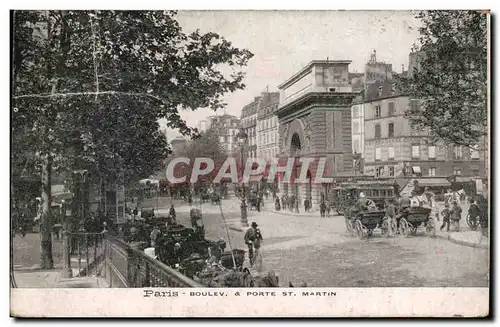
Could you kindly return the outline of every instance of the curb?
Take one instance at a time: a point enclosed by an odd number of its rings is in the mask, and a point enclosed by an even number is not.
[[[299,214],[292,212],[287,212],[272,210],[268,210],[264,209],[264,211],[271,213],[274,213],[286,216],[303,217],[308,217],[311,215],[318,214],[319,214],[319,211],[309,213],[310,215],[300,214],[299,212]],[[330,217],[335,217],[333,216],[332,216]],[[324,218],[329,218],[327,217],[326,217]]]
[[[445,236],[441,235],[435,235],[435,238],[439,238],[442,239],[447,240],[453,243],[470,247],[476,248],[489,249],[489,246],[471,242],[466,241],[458,240],[454,238],[449,235]]]

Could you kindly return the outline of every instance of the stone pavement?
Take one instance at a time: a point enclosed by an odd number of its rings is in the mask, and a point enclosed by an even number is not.
[[[463,230],[468,227],[462,227],[460,232],[453,232],[439,231],[439,225],[436,231],[436,237],[448,240],[454,243],[471,247],[489,249],[489,237],[483,236],[481,232],[477,231],[467,230]]]
[[[26,269],[24,270],[15,270],[14,275],[15,281],[18,288],[98,288],[109,287],[105,279],[95,276],[81,277],[77,277],[69,279],[65,279],[61,278],[61,273],[59,269],[49,270]]]
[[[107,287],[105,280],[94,276],[82,277],[76,277],[69,279],[65,279],[61,278],[62,261],[62,242],[57,240],[53,240],[53,251],[54,269],[50,270],[41,270],[39,265],[40,255],[40,237],[38,233],[29,233],[24,237],[16,236],[13,240],[13,245],[14,251],[13,255],[14,263],[14,279],[18,288],[86,288]],[[77,276],[78,271],[76,258],[72,257],[73,276]],[[83,268],[86,266],[85,259],[82,259]]]
[[[264,218],[265,214],[253,218],[261,227],[262,230],[278,230],[280,234],[285,230],[290,229],[292,224],[302,229],[306,224],[308,231],[312,225],[327,229],[331,231],[336,229],[336,234],[345,235],[341,230],[345,230],[345,223],[343,217],[332,214],[330,217],[321,218],[318,212],[313,212],[307,213],[303,211],[298,213],[287,210],[278,211],[269,208],[264,208],[264,212],[273,213],[272,227],[268,220]],[[479,248],[489,248],[489,238],[482,235],[481,232],[470,230],[468,226],[464,226],[465,220],[465,216],[461,221],[462,224],[460,232],[452,232],[440,231],[439,228],[442,224],[442,220],[436,223],[436,238],[445,239],[461,245]],[[244,230],[238,220],[229,221],[229,225],[232,230],[239,231]],[[285,232],[283,237],[288,237]],[[466,213],[468,208],[464,208]],[[305,219],[305,221],[300,221]]]

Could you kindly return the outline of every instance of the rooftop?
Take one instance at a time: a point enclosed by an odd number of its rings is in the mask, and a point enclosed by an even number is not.
[[[318,65],[334,64],[339,65],[348,65],[353,61],[349,60],[313,60],[287,80],[285,82],[278,86],[278,89],[282,89],[291,84],[305,75],[310,71],[313,66]]]

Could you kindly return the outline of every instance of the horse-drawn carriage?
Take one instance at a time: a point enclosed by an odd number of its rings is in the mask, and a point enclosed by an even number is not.
[[[214,204],[219,205],[221,200],[220,196],[217,193],[213,192],[210,194],[210,198],[211,204]]]
[[[379,210],[371,199],[366,199],[367,206],[364,208],[354,205],[347,209],[345,213],[346,228],[348,233],[352,236],[357,235],[360,239],[364,239],[370,236],[372,236],[373,232],[376,228],[380,228],[382,236],[388,235],[388,220],[387,222],[385,211]]]
[[[430,236],[435,236],[435,222],[431,215],[432,209],[425,207],[409,207],[407,213],[402,213],[402,217],[400,220],[400,229],[403,235],[407,236],[410,234],[415,235],[419,227],[424,227],[426,232]]]
[[[378,209],[383,209],[385,200],[393,197],[396,195],[395,182],[389,180],[375,181],[357,180],[359,181],[341,183],[338,188],[333,189],[333,196],[332,203],[339,215],[343,215],[347,209],[351,207],[356,202],[360,195],[362,193],[373,202]]]

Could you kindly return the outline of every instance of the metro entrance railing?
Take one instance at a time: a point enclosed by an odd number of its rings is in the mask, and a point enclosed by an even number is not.
[[[124,241],[108,233],[71,233],[64,231],[63,236],[63,269],[62,274],[63,278],[77,278],[100,272],[101,277],[105,278],[109,287],[118,288],[168,287],[204,287],[159,261],[148,256],[144,252],[132,247]],[[76,272],[74,277],[72,271]]]

